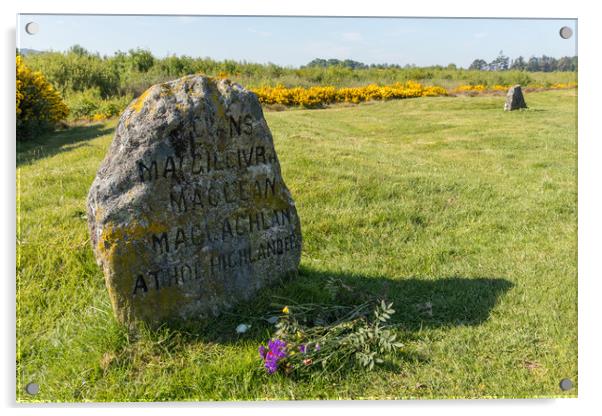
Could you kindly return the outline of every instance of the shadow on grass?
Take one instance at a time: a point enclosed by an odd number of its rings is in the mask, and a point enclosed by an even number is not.
[[[70,127],[64,130],[51,133],[42,134],[32,139],[21,142],[18,141],[16,147],[16,161],[17,167],[26,164],[32,163],[43,158],[50,157],[65,151],[69,151],[81,146],[85,146],[87,141],[110,133],[115,129],[106,127],[103,123]]]
[[[202,322],[173,323],[164,328],[178,332],[189,342],[199,341],[232,344],[243,342],[263,342],[270,337],[274,330],[274,326],[266,321],[268,317],[278,315],[283,306],[306,303],[353,305],[360,304],[369,297],[375,297],[394,303],[395,312],[390,323],[397,324],[411,337],[412,333],[424,328],[429,328],[478,325],[487,320],[499,297],[509,290],[513,285],[510,281],[500,278],[485,277],[477,278],[451,277],[429,278],[402,278],[396,280],[382,276],[366,276],[318,271],[302,267],[297,278],[276,284],[266,289],[252,301],[244,303],[217,318]],[[333,302],[326,288],[326,284],[329,278],[338,279],[348,287],[342,297]],[[240,323],[251,325],[250,331],[238,335],[235,330]]]

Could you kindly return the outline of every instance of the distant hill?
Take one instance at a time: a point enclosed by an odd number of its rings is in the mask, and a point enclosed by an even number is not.
[[[45,51],[41,51],[33,49],[25,48],[20,48],[22,49],[17,48],[17,52],[21,55],[26,56],[26,55],[37,54],[44,52]]]

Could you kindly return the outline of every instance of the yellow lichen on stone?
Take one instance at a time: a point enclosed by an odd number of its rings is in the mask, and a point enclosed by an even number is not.
[[[152,223],[145,227],[137,223],[134,223],[126,227],[118,227],[111,223],[109,223],[103,228],[101,236],[97,244],[98,251],[102,256],[104,261],[110,261],[118,242],[125,240],[129,242],[142,239],[152,233],[159,233],[167,231],[168,227],[163,224]]]
[[[142,109],[145,101],[152,88],[148,88],[144,93],[142,93],[134,103],[132,107],[136,113],[139,113]]]
[[[127,295],[131,290],[132,282],[131,278],[138,269],[152,263],[152,258],[140,252],[140,247],[135,243],[145,239],[151,233],[159,233],[167,231],[168,227],[163,224],[155,223],[145,226],[136,223],[126,226],[118,226],[109,222],[104,228],[100,239],[97,245],[98,252],[103,264],[109,296],[120,321],[124,322],[128,319],[126,315],[130,313],[128,305],[131,301]]]

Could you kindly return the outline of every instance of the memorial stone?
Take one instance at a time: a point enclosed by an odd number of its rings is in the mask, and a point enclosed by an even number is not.
[[[203,318],[217,314],[243,300],[248,299],[272,282],[296,274],[301,254],[300,222],[293,199],[283,180],[271,133],[264,118],[261,106],[254,94],[227,80],[216,80],[201,76],[189,76],[173,81],[153,86],[128,106],[120,118],[113,141],[90,189],[87,202],[89,228],[95,257],[102,268],[113,308],[118,319],[125,323],[140,320],[156,325],[174,319]]]

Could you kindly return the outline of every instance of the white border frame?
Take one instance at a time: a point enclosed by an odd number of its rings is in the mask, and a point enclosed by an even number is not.
[[[547,414],[590,413],[591,409],[600,408],[601,340],[599,322],[602,270],[596,257],[600,256],[601,211],[601,188],[597,182],[602,176],[602,136],[596,122],[599,117],[602,78],[599,46],[602,39],[600,17],[592,1],[550,1],[530,3],[520,0],[487,3],[482,1],[421,1],[408,4],[380,0],[362,1],[351,0],[335,1],[305,0],[299,3],[288,3],[281,0],[237,0],[193,3],[185,0],[156,0],[134,1],[104,0],[100,2],[22,0],[17,4],[2,2],[0,17],[4,34],[2,76],[7,93],[1,101],[1,113],[4,117],[4,147],[2,153],[0,192],[3,197],[1,221],[2,236],[0,253],[3,270],[2,344],[3,372],[0,382],[3,405],[10,415],[81,415],[82,411],[95,415],[105,412],[106,408],[127,410],[129,414],[164,415],[175,407],[181,415],[205,413],[229,414],[243,411],[250,414],[283,413],[294,415],[340,412],[362,414],[374,406],[381,412],[396,413],[400,412],[474,415],[506,415],[517,411]],[[162,404],[94,404],[30,406],[15,403],[15,241],[16,230],[15,153],[14,73],[15,25],[17,13],[141,14],[264,15],[450,17],[489,17],[578,18],[579,38],[579,145],[578,149],[579,195],[579,253],[578,260],[579,282],[579,399],[398,401],[394,402],[246,402]]]

